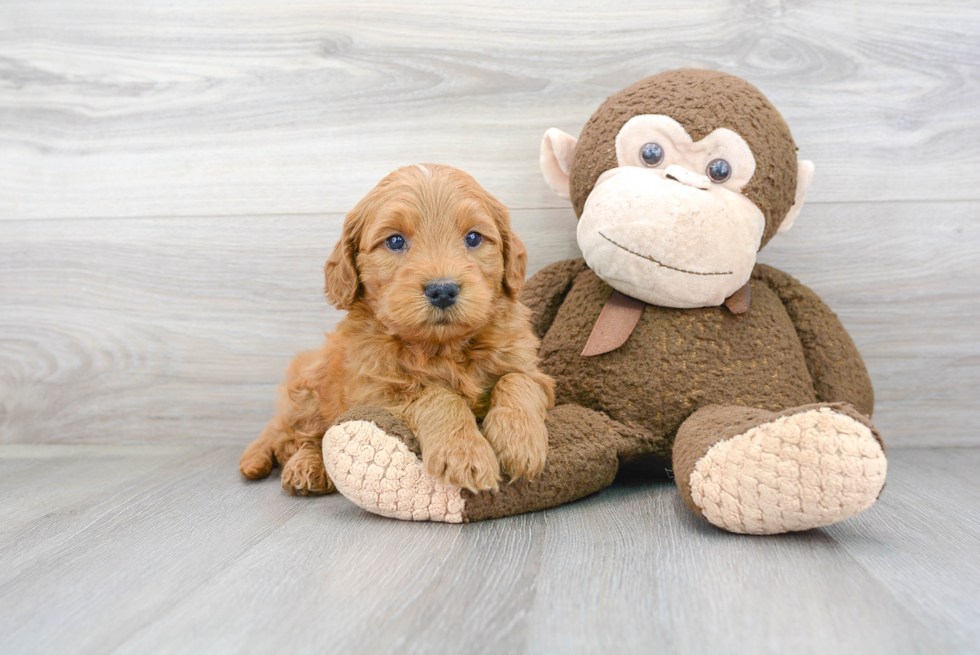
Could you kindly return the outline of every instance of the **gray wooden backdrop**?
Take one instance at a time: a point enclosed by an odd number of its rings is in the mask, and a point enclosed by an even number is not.
[[[531,272],[556,259],[576,256],[573,211],[547,189],[537,169],[538,140],[551,125],[575,134],[606,95],[648,74],[676,67],[710,67],[743,76],[761,88],[785,114],[804,156],[815,161],[818,173],[795,230],[772,241],[760,258],[794,273],[836,309],[866,357],[878,394],[876,420],[891,445],[979,445],[980,326],[980,7],[979,3],[876,0],[829,2],[525,2],[473,4],[436,0],[423,3],[103,0],[0,2],[0,443],[244,443],[256,435],[273,410],[273,390],[291,354],[317,344],[339,317],[321,297],[320,266],[337,238],[343,214],[388,171],[405,164],[428,160],[460,166],[508,204],[531,254]]]

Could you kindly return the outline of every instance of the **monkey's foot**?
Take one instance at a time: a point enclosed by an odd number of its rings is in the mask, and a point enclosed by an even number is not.
[[[624,437],[614,430],[609,418],[582,407],[564,404],[548,413],[548,451],[544,471],[534,479],[520,478],[501,485],[500,490],[475,493],[445,484],[426,473],[418,442],[410,428],[392,412],[376,407],[361,407],[349,411],[324,435],[323,458],[330,477],[341,494],[365,510],[385,516],[406,520],[425,520],[460,523],[500,518],[559,506],[598,492],[613,482],[618,468],[617,445]]]
[[[887,465],[884,448],[870,421],[847,404],[825,404],[801,407],[778,414],[750,408],[711,406],[699,410],[680,427],[674,447],[674,465],[679,489],[690,508],[716,526],[736,533],[771,534],[805,530],[837,523],[872,506],[884,487]]]
[[[417,441],[406,425],[389,412],[374,408],[361,408],[350,412],[326,432],[323,441],[323,458],[330,478],[343,496],[369,512],[396,519],[458,523],[464,520],[464,500],[461,489],[444,484],[427,473],[421,459]]]

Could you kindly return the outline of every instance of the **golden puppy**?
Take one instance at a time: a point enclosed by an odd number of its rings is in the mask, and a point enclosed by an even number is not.
[[[529,311],[517,299],[524,282],[527,254],[522,243],[511,230],[508,210],[468,175],[451,167],[428,164],[401,168],[384,178],[346,217],[341,239],[325,264],[325,294],[338,309],[350,310],[320,350],[299,354],[290,365],[280,395],[278,413],[241,457],[240,470],[247,479],[267,477],[276,461],[282,466],[282,487],[297,496],[335,491],[322,463],[322,435],[343,412],[355,406],[378,405],[401,415],[417,435],[427,472],[449,484],[475,491],[497,489],[502,471],[511,477],[532,477],[543,470],[547,451],[546,413],[554,404],[553,381],[537,369],[538,340],[529,325]]]

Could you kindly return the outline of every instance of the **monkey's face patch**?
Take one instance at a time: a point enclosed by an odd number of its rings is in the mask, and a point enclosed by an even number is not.
[[[765,218],[761,210],[740,192],[755,172],[755,161],[748,145],[736,132],[719,128],[695,143],[679,123],[664,115],[643,115],[630,118],[616,137],[617,167],[603,172],[587,198],[577,230],[578,242],[586,261],[596,274],[620,292],[659,306],[689,308],[719,305],[748,282],[765,228]]]

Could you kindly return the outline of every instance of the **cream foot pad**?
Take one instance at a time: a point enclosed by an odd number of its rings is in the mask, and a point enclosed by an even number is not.
[[[363,509],[376,514],[396,519],[461,523],[463,519],[464,500],[459,489],[437,481],[427,474],[421,461],[401,440],[389,434],[372,422],[355,420],[336,425],[325,433],[323,441],[323,455],[328,474],[340,493]]]
[[[844,414],[825,407],[783,417],[752,428],[732,438],[716,443],[697,462],[690,478],[691,496],[707,520],[718,527],[737,533],[770,534],[803,530],[832,524],[859,513],[873,504],[884,486],[887,466],[885,454],[868,426]]]

